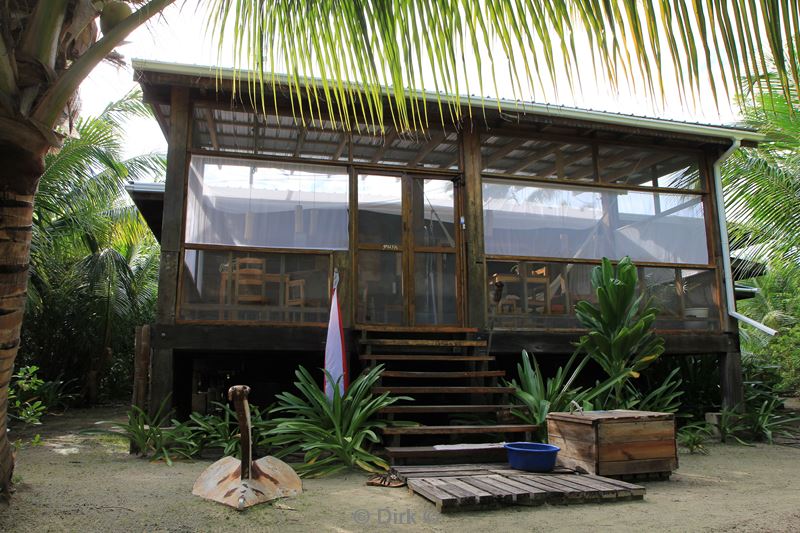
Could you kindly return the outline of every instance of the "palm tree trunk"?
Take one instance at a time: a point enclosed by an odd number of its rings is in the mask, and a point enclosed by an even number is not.
[[[10,491],[14,463],[10,441],[7,433],[8,393],[15,360],[20,344],[20,336],[27,291],[34,194],[44,169],[43,157],[46,149],[43,144],[36,152],[12,143],[0,143],[0,495]],[[26,129],[22,124],[20,130]]]

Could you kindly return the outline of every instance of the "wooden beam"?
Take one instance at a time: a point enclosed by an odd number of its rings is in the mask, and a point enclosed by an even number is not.
[[[429,141],[418,151],[416,156],[409,162],[407,166],[414,167],[418,166],[422,160],[426,157],[438,146],[444,141],[447,135],[444,131],[438,131],[432,135]]]
[[[173,87],[171,92],[170,119],[161,239],[161,259],[159,268],[158,295],[156,318],[158,324],[175,324],[178,296],[178,284],[180,268],[180,250],[184,217],[186,180],[188,169],[192,114],[188,87]],[[158,350],[153,353],[150,373],[151,377],[149,405],[151,413],[172,393],[173,383],[173,350]]]
[[[190,145],[191,110],[188,89],[175,86],[172,90],[172,97],[170,119],[170,135],[168,141],[167,164],[161,242],[161,260],[159,278],[159,292],[157,318],[157,323],[174,323],[177,294],[178,265],[184,215],[185,195],[185,184],[188,168],[188,158],[187,151]]]
[[[293,157],[299,157],[302,151],[305,140],[308,133],[307,128],[303,128],[298,131],[296,145],[293,153]]]
[[[568,161],[577,161],[593,151],[593,147],[590,145],[580,150],[566,155],[565,156],[565,167]],[[537,175],[546,176],[556,171],[558,166],[558,160],[548,167],[545,168],[536,172]],[[552,150],[554,152],[562,146],[557,144]],[[524,168],[535,162],[534,160],[530,160],[528,164],[521,167]],[[571,176],[570,180],[574,179],[578,179],[577,177],[573,178]],[[592,165],[592,172],[594,167]],[[517,173],[519,170],[515,170]]]
[[[581,330],[567,331],[556,331],[543,329],[533,330],[526,330],[522,328],[515,328],[511,330],[497,328],[493,335],[492,352],[496,357],[500,358],[507,354],[518,358],[520,350],[524,348],[530,352],[546,355],[567,355],[574,352],[574,345],[585,332]],[[696,355],[723,356],[732,350],[733,337],[729,334],[703,332],[683,331],[679,333],[662,333],[665,340],[665,356],[682,355]]]
[[[513,140],[495,150],[492,154],[485,158],[484,165],[486,167],[490,166],[492,163],[501,159],[512,152],[517,149],[525,143],[529,141],[529,139],[522,139],[518,138]]]
[[[374,164],[381,160],[381,159],[385,153],[391,146],[397,137],[397,132],[395,129],[391,129],[383,138],[383,144],[375,153],[370,161],[370,163]]]
[[[533,154],[525,157],[524,161],[509,169],[509,173],[516,173],[521,171],[540,160],[542,158],[554,152],[562,145],[558,143],[552,143],[549,147],[533,152]]]
[[[337,160],[340,159],[346,147],[348,146],[349,134],[343,132],[341,134],[341,138],[335,152],[334,151],[333,160]]]
[[[203,112],[207,126],[209,130],[209,134],[212,145],[215,150],[219,150],[220,146],[217,135],[217,128],[213,114],[213,110],[209,108],[204,108]]]
[[[250,325],[231,324],[227,325],[177,324],[173,325],[153,325],[152,343],[155,350],[219,350],[232,349],[244,351],[317,351],[321,353],[324,349],[327,330],[323,327],[300,326]],[[349,330],[345,330],[346,341],[350,341]]]
[[[156,119],[160,127],[165,138],[169,140],[169,119],[164,114],[161,109],[161,104],[155,103],[151,105]]]
[[[720,376],[721,382],[722,404],[722,408],[741,410],[744,399],[744,391],[742,367],[741,353],[739,344],[738,325],[733,325],[736,334],[732,338],[733,344],[727,352],[720,357]]]

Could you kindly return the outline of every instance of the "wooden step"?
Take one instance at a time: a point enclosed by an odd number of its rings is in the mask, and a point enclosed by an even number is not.
[[[499,425],[459,425],[431,426],[425,425],[405,427],[386,427],[381,430],[384,435],[440,435],[463,434],[483,434],[506,433],[522,433],[533,432],[537,430],[539,426],[524,424],[509,424]]]
[[[505,371],[500,370],[482,371],[401,371],[387,370],[382,373],[382,377],[386,378],[390,377],[395,378],[434,378],[449,379],[462,378],[485,377],[505,377]]]
[[[364,345],[383,346],[415,346],[438,347],[483,347],[487,346],[487,341],[483,340],[444,339],[360,339],[359,343]]]
[[[399,460],[405,463],[410,462],[431,464],[449,461],[462,461],[472,459],[478,459],[485,462],[492,461],[507,461],[507,452],[501,443],[487,443],[481,446],[475,446],[468,448],[457,448],[443,449],[432,446],[394,446],[385,448],[387,454],[391,459],[393,463]]]
[[[515,391],[514,387],[471,386],[446,386],[442,387],[430,386],[377,386],[372,389],[373,393],[379,393],[389,392],[395,394],[425,394],[429,393],[450,394],[511,394]]]
[[[409,414],[418,413],[483,413],[490,412],[509,411],[514,408],[522,409],[524,406],[510,405],[496,405],[488,404],[466,405],[418,405],[393,405],[382,408],[379,412],[384,413],[405,413]]]
[[[434,325],[424,326],[399,326],[377,325],[359,325],[354,328],[356,331],[389,333],[436,333],[440,334],[445,333],[478,333],[478,328],[471,327],[449,326]]]
[[[358,357],[362,360],[387,361],[477,361],[495,361],[495,356],[479,356],[457,355],[446,355],[428,354],[422,355],[400,354],[362,354]]]

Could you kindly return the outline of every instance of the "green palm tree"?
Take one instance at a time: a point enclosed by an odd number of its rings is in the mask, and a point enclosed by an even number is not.
[[[762,93],[756,91],[755,101],[749,99],[743,103],[741,110],[747,124],[765,134],[768,140],[755,148],[742,149],[723,167],[723,181],[732,248],[738,250],[741,258],[777,264],[797,265],[800,260],[800,114],[800,98],[795,88],[790,88],[786,94],[778,90],[780,77],[774,71],[759,81],[758,85],[767,90]]]
[[[33,218],[30,276],[27,307],[28,319],[23,332],[28,344],[22,349],[22,357],[54,376],[78,379],[82,384],[86,400],[93,403],[97,400],[99,381],[107,371],[116,345],[131,336],[134,326],[147,321],[155,303],[158,263],[158,246],[123,189],[125,180],[161,178],[165,170],[164,156],[149,154],[123,159],[124,125],[128,118],[151,114],[142,102],[140,92],[134,91],[106,108],[98,117],[78,120],[75,126],[77,136],[67,139],[61,150],[47,155]]]
[[[473,62],[481,73],[485,68],[494,83],[494,68],[509,68],[519,96],[525,96],[522,86],[554,85],[557,72],[566,72],[571,87],[580,83],[577,66],[585,64],[586,51],[575,46],[575,34],[587,35],[592,57],[592,72],[584,72],[584,81],[604,77],[616,85],[641,77],[651,94],[664,94],[663,72],[670,71],[684,92],[712,91],[715,95],[737,92],[739,78],[755,79],[767,71],[766,57],[775,57],[782,92],[800,85],[797,69],[782,67],[795,64],[800,16],[798,2],[755,2],[751,0],[549,0],[204,0],[208,22],[222,47],[230,43],[236,52],[237,67],[248,67],[256,73],[246,81],[258,87],[272,83],[268,71],[287,70],[298,98],[310,99],[307,113],[324,106],[347,129],[359,113],[378,125],[393,121],[399,130],[423,128],[426,124],[424,104],[414,98],[426,78],[436,92],[454,93],[475,91],[467,85],[466,65]],[[64,144],[63,133],[72,114],[72,99],[82,80],[136,28],[176,0],[130,0],[137,10],[126,17],[126,4],[117,0],[7,0],[0,11],[0,285],[0,490],[8,489],[13,463],[5,430],[8,381],[18,349],[27,280],[33,210],[33,196],[43,172],[45,153]],[[299,83],[314,73],[327,80],[306,94]],[[440,100],[455,120],[461,119],[458,97]],[[379,85],[387,85],[391,103],[385,116]],[[102,8],[103,36],[99,40],[95,22]],[[715,74],[701,77],[701,69]]]

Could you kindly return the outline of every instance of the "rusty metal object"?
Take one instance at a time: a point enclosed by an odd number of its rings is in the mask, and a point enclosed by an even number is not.
[[[231,506],[239,510],[279,498],[299,495],[302,491],[302,483],[299,477],[291,467],[279,459],[269,456],[253,461],[252,456],[251,427],[249,404],[247,398],[250,390],[248,386],[237,385],[229,389],[228,398],[234,402],[239,422],[240,432],[242,461],[230,456],[222,458],[208,467],[195,482],[192,493],[198,496]]]

